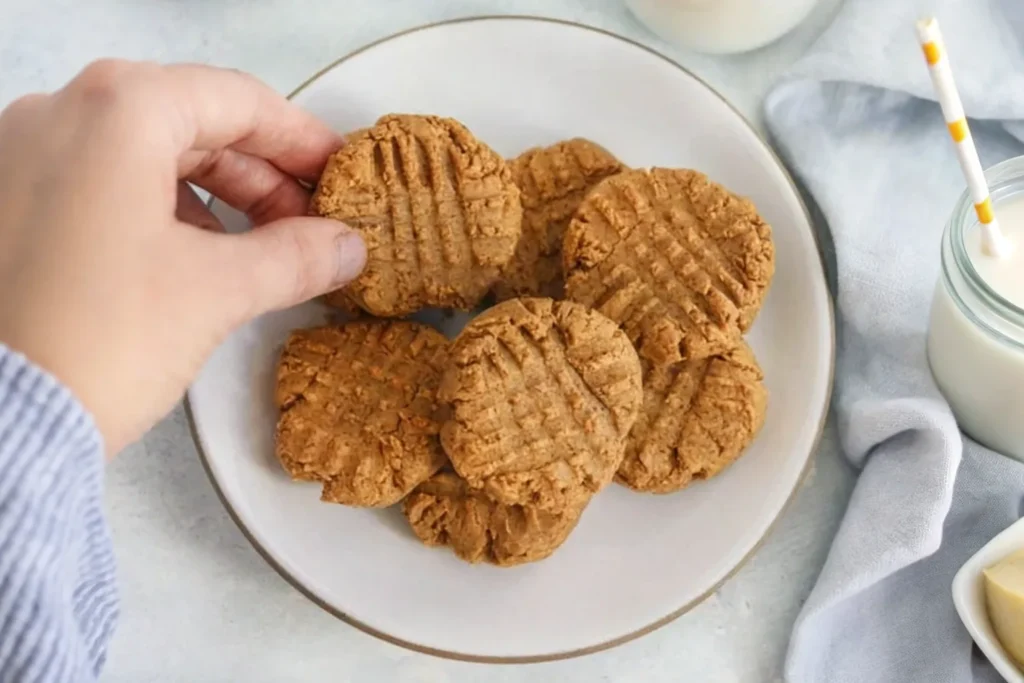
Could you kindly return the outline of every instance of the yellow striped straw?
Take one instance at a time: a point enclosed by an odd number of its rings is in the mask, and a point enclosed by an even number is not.
[[[990,256],[1003,257],[1010,251],[1011,246],[1002,233],[992,210],[992,204],[984,173],[965,115],[950,67],[947,53],[936,18],[927,18],[917,22],[917,32],[943,115],[955,145],[956,153],[981,225],[983,250]]]

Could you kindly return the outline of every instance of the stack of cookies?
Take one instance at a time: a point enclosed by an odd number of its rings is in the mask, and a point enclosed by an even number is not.
[[[602,147],[576,138],[505,160],[454,120],[430,116],[390,115],[354,135],[330,160],[313,198],[312,212],[343,221],[363,235],[368,249],[368,264],[361,277],[326,301],[361,317],[353,322],[294,332],[284,347],[278,371],[277,457],[292,478],[322,483],[322,500],[356,506],[384,507],[400,502],[415,534],[427,545],[448,545],[460,558],[507,566],[544,559],[564,542],[593,496],[614,479],[637,491],[668,493],[715,475],[738,458],[763,424],[767,398],[760,369],[743,335],[757,315],[775,268],[771,231],[750,203],[689,169],[628,169]],[[475,310],[488,298],[499,302],[480,313],[451,342],[431,327],[398,318],[425,308]]]

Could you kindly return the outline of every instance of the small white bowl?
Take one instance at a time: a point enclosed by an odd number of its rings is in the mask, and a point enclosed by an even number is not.
[[[977,645],[1005,680],[1011,683],[1024,683],[1024,675],[1000,643],[990,622],[986,606],[983,571],[1011,553],[1024,547],[1024,519],[1021,519],[996,536],[971,557],[955,575],[952,585],[953,600],[958,614]]]

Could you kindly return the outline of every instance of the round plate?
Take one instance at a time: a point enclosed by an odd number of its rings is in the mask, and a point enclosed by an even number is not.
[[[292,483],[275,460],[272,444],[276,414],[272,396],[275,361],[289,330],[323,321],[328,311],[315,303],[261,317],[237,331],[212,355],[188,394],[198,447],[227,508],[254,545],[290,582],[330,612],[373,634],[414,649],[452,657],[492,661],[533,661],[580,654],[626,641],[671,620],[707,596],[755,549],[796,489],[818,439],[830,393],[834,346],[830,299],[812,228],[793,184],[768,147],[721,97],[678,65],[641,46],[601,31],[559,22],[521,18],[483,18],[428,26],[386,39],[337,62],[300,88],[293,100],[342,131],[369,125],[381,114],[395,111],[436,113],[457,118],[500,153],[511,157],[529,147],[580,135],[601,143],[629,165],[693,167],[754,201],[773,227],[778,269],[767,300],[749,338],[765,373],[770,400],[765,427],[742,459],[722,475],[669,496],[641,495],[613,485],[595,499],[567,543],[548,560],[510,569],[465,564],[447,550],[427,548],[415,539],[398,509],[370,511],[320,503],[317,485]],[[231,230],[245,229],[244,218],[218,203],[214,210]],[[433,316],[451,333],[464,319]]]

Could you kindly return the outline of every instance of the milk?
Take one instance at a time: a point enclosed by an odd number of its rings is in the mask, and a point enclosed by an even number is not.
[[[964,232],[964,245],[973,266],[984,282],[998,294],[1020,308],[1024,309],[1024,194],[1017,194],[995,206],[1000,229],[1003,234],[1014,247],[1009,255],[999,258],[988,256],[982,250],[981,230],[977,225]]]
[[[958,230],[952,224],[943,240],[944,276],[939,280],[932,306],[928,340],[928,356],[935,379],[952,408],[962,430],[985,446],[1024,461],[1024,313],[1016,309],[1024,309],[1024,192],[1018,192],[995,202],[994,208],[1001,230],[1014,247],[1008,256],[997,258],[983,253],[980,228],[976,223]],[[958,256],[955,242],[961,233],[963,247]]]
[[[723,54],[753,50],[775,40],[799,24],[817,4],[818,0],[627,0],[628,5],[635,15],[653,31],[670,41],[702,52]]]

